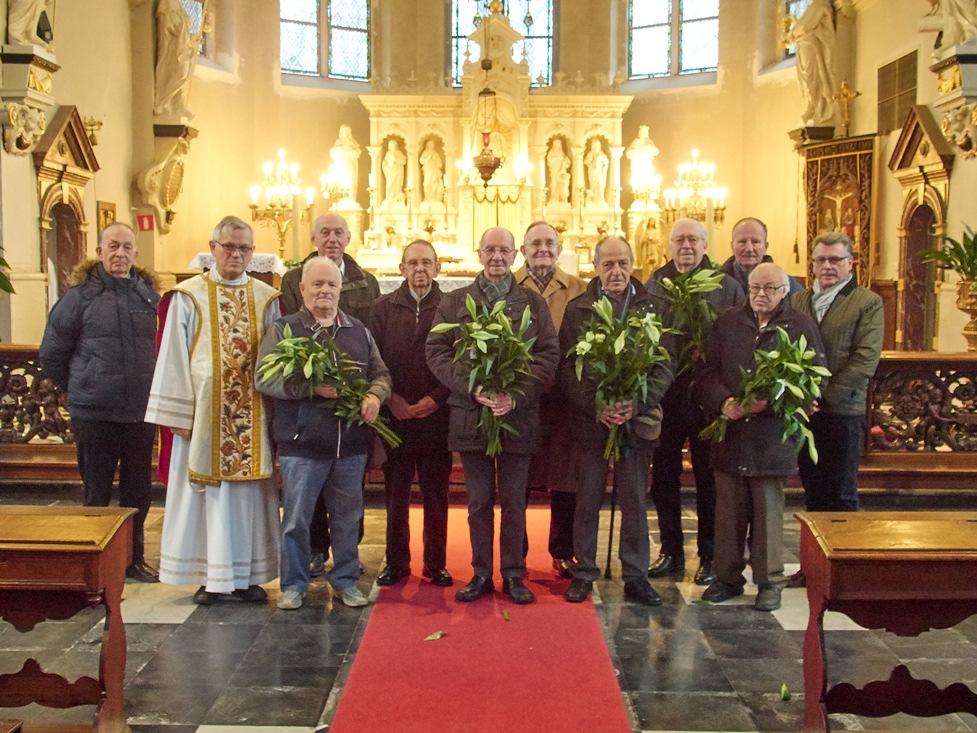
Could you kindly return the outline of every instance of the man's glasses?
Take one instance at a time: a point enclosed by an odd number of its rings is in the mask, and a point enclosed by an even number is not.
[[[515,250],[510,248],[484,247],[479,251],[489,256],[500,255],[504,257],[507,257],[513,254]]]
[[[680,244],[684,242],[694,245],[703,240],[702,238],[696,235],[687,235],[683,236],[678,236],[671,238],[672,243]]]
[[[767,284],[763,285],[748,285],[748,292],[753,295],[758,294],[761,292],[769,296],[775,294],[786,287],[785,285],[780,285]]]
[[[826,264],[836,266],[851,258],[850,256],[823,256],[814,258],[813,262],[815,266],[820,267],[824,266]]]
[[[246,256],[254,250],[254,246],[248,245],[237,245],[229,243],[217,242],[215,243],[229,254],[238,254],[242,256]]]

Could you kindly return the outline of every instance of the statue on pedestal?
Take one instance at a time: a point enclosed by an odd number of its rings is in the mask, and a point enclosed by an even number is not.
[[[156,10],[157,27],[154,114],[158,116],[168,115],[189,116],[189,112],[186,108],[190,84],[198,53],[197,43],[191,34],[190,19],[179,0],[159,0]]]
[[[7,43],[14,45],[38,45],[50,50],[53,44],[53,31],[47,7],[47,0],[9,0],[7,14]]]
[[[406,156],[400,149],[396,140],[390,139],[387,144],[387,149],[384,154],[381,163],[381,168],[384,178],[384,193],[383,206],[390,206],[396,204],[401,204],[405,203],[404,183]]]
[[[351,128],[344,124],[339,127],[337,140],[330,149],[329,154],[332,171],[349,190],[344,200],[355,200],[358,190],[358,161],[362,153],[361,145],[356,142],[352,135]]]
[[[570,196],[570,183],[571,177],[570,172],[571,160],[565,153],[562,139],[557,137],[553,139],[546,155],[546,163],[549,174],[550,201],[554,203],[568,203]]]
[[[632,187],[638,185],[654,174],[654,159],[659,155],[659,150],[650,137],[648,125],[640,125],[637,136],[630,144],[625,153],[630,165]]]
[[[977,34],[977,0],[929,0],[932,7],[930,14],[936,16],[941,22],[940,30],[942,34],[938,41],[938,47],[943,48],[959,45]]]
[[[802,116],[805,125],[817,127],[834,125],[835,107],[833,97],[838,86],[835,81],[833,62],[833,54],[835,39],[834,11],[830,0],[814,0],[792,27],[789,36],[796,48],[796,66],[805,106]]]
[[[584,159],[587,172],[587,203],[602,205],[606,204],[606,188],[609,164],[609,158],[603,149],[600,138],[595,137],[591,139],[589,147]]]
[[[424,149],[419,158],[422,175],[422,203],[437,203],[441,202],[443,191],[443,165],[440,154],[433,139],[428,139],[425,144]]]

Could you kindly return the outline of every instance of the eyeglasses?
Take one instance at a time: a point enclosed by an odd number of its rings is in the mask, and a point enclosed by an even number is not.
[[[769,296],[775,294],[787,286],[781,285],[766,284],[764,285],[748,285],[748,292],[753,295],[758,294],[762,291],[765,294]]]
[[[515,250],[510,248],[488,247],[484,247],[479,251],[489,256],[493,256],[497,254],[502,256],[507,257],[513,254]]]
[[[848,256],[824,256],[814,258],[813,262],[815,266],[820,267],[824,266],[826,264],[830,264],[834,266],[838,265],[852,257]]]
[[[218,245],[229,254],[238,254],[242,256],[245,256],[249,254],[254,250],[254,246],[246,245],[237,245],[229,243],[215,242]]]
[[[672,238],[671,240],[673,243],[680,244],[684,242],[694,245],[701,241],[703,241],[702,238],[696,235],[686,235],[682,236],[677,236]]]

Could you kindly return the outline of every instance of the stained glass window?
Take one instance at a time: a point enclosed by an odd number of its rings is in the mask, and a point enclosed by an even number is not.
[[[370,15],[369,0],[328,0],[328,76],[337,78],[367,81],[370,76]]]
[[[280,56],[281,70],[286,73],[316,75],[320,74],[319,63],[320,54],[319,45],[319,0],[280,0]]]
[[[719,0],[629,0],[629,77],[633,79],[658,77],[714,71],[718,66]]]
[[[784,10],[785,16],[791,16],[795,19],[799,19],[812,3],[812,0],[784,0]],[[796,50],[794,44],[791,43],[786,49],[786,56],[793,56]]]
[[[521,62],[526,56],[533,86],[548,85],[552,78],[553,41],[554,33],[554,12],[552,0],[508,0],[503,2],[503,12],[509,17],[511,26],[526,39],[514,48],[514,61]],[[460,86],[466,50],[472,60],[480,57],[478,45],[467,38],[475,29],[477,23],[488,13],[486,0],[453,0],[451,22],[451,72],[454,85]]]
[[[181,4],[189,19],[191,36],[201,34],[201,43],[199,50],[199,55],[206,55],[206,34],[201,33],[201,28],[204,19],[203,0],[181,0]]]

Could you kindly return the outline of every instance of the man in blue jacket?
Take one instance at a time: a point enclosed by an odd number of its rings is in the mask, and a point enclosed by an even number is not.
[[[98,236],[97,259],[84,262],[73,273],[71,286],[52,308],[39,352],[42,370],[62,391],[66,390],[86,506],[108,506],[114,475],[119,468],[119,505],[138,509],[133,526],[133,555],[126,576],[144,582],[158,582],[158,573],[144,561],[144,525],[151,501],[151,465],[156,426],[143,422],[155,365],[156,306],[160,300],[154,275],[134,266],[137,253],[134,229],[118,221],[105,227]]]

